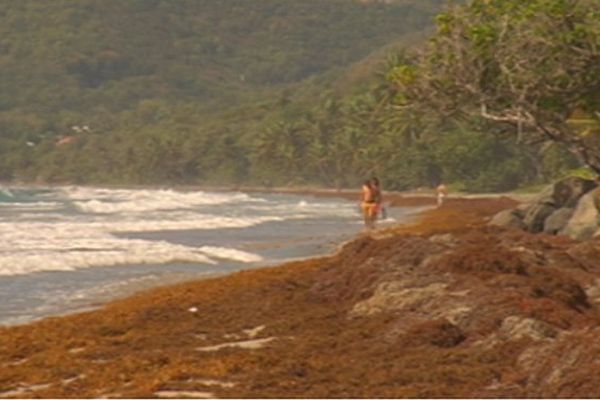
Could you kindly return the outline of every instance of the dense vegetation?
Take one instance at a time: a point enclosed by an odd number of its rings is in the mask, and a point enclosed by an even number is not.
[[[438,29],[426,48],[407,62],[398,64],[391,72],[391,78],[402,95],[396,103],[416,113],[431,112],[454,119],[488,121],[499,127],[513,127],[518,141],[525,144],[558,143],[569,149],[578,159],[596,174],[600,174],[600,14],[600,2],[595,0],[475,0],[464,6],[456,7],[437,17]]]
[[[510,190],[522,185],[540,184],[561,177],[578,167],[579,163],[565,148],[552,143],[541,146],[522,146],[501,131],[496,135],[488,135],[495,128],[478,121],[454,121],[398,108],[395,104],[399,95],[388,82],[382,81],[370,89],[340,100],[326,96],[315,107],[298,112],[288,112],[266,125],[253,143],[252,166],[257,168],[253,175],[265,177],[267,182],[282,184],[290,181],[297,184],[314,182],[312,177],[319,177],[319,181],[329,186],[344,187],[359,184],[359,180],[367,176],[378,175],[386,182],[386,187],[401,190],[420,187],[432,187],[443,181],[453,183],[456,189],[481,192]]]
[[[292,2],[277,0],[248,1],[244,0],[128,0],[56,0],[50,1],[24,0],[0,3],[0,129],[1,178],[6,179],[89,182],[163,182],[167,180],[201,182],[208,176],[227,181],[245,179],[249,143],[245,138],[266,115],[307,91],[321,90],[327,76],[317,82],[297,83],[325,74],[336,75],[336,69],[361,59],[374,50],[412,32],[423,30],[442,0],[400,1],[392,5],[341,0]],[[54,145],[61,137],[77,133],[77,141],[58,148]]]
[[[430,186],[441,180],[455,183],[468,191],[508,190],[520,184],[547,182],[579,164],[559,145],[521,147],[502,132],[477,118],[459,121],[421,112],[405,111],[401,100],[404,95],[397,73],[417,58],[398,49],[419,47],[435,13],[441,11],[442,0],[399,0],[391,3],[346,0],[33,0],[0,3],[0,179],[36,182],[270,184],[357,185],[365,176],[378,173],[390,189]],[[401,53],[384,59],[389,51]],[[484,133],[500,131],[500,135],[490,136]]]

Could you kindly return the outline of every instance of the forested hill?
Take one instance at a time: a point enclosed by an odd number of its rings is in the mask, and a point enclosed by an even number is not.
[[[441,0],[424,0],[402,1],[392,4],[346,0],[313,0],[293,1],[271,0],[54,0],[50,1],[20,0],[0,2],[0,109],[4,111],[20,108],[30,111],[89,111],[99,107],[114,111],[130,108],[141,100],[157,98],[173,101],[190,100],[234,100],[244,91],[300,81],[313,75],[323,73],[334,67],[347,65],[409,32],[420,30],[431,22],[432,15],[439,7]]]
[[[311,96],[323,95],[333,83],[341,80],[349,87],[372,73],[373,62],[358,62],[382,48],[432,28],[434,15],[443,7],[444,0],[295,0],[22,0],[0,2],[0,179],[12,181],[91,183],[222,183],[270,180],[271,171],[284,171],[279,164],[257,164],[260,135],[277,115],[293,115],[298,98],[306,105],[321,101]],[[347,80],[347,68],[358,63]],[[280,173],[278,179],[285,181],[288,177]]]

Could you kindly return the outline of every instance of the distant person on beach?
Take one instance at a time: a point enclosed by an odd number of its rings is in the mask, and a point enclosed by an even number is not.
[[[363,183],[362,190],[361,205],[365,226],[366,228],[370,229],[374,227],[377,214],[377,204],[375,198],[373,187],[371,181],[367,180]]]
[[[371,181],[371,186],[375,203],[376,203],[375,218],[381,213],[381,219],[386,219],[386,211],[383,205],[383,197],[380,182],[377,177],[372,177],[370,183]]]
[[[440,183],[436,188],[437,200],[437,206],[439,207],[443,204],[444,200],[444,199],[448,194],[448,190],[445,184],[444,183]]]

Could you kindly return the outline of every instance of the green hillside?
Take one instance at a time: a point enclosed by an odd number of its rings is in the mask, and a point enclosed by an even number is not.
[[[0,179],[22,181],[100,183],[228,182],[265,179],[253,171],[256,137],[277,115],[291,116],[315,102],[325,92],[342,88],[346,92],[368,80],[383,54],[376,50],[410,39],[432,25],[432,17],[442,6],[443,0],[405,0],[393,2],[338,0],[51,0],[0,1]],[[75,138],[67,144],[59,140],[67,135]]]
[[[112,112],[130,108],[140,100],[156,98],[171,101],[236,101],[243,92],[252,92],[276,85],[297,82],[335,67],[347,65],[409,32],[420,30],[429,23],[437,1],[406,1],[389,5],[377,3],[367,4],[345,0],[307,0],[299,1],[265,0],[256,1],[240,0],[22,0],[0,2],[0,110],[23,109],[37,112],[88,111],[101,106]]]

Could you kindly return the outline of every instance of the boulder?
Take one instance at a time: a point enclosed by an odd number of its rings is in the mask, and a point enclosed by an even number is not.
[[[536,203],[531,206],[527,211],[523,220],[524,225],[525,223],[526,230],[536,233],[538,232],[542,232],[544,228],[544,223],[547,217],[548,217],[556,211],[556,207],[547,203]]]
[[[519,219],[523,220],[527,212],[529,207],[530,207],[530,203],[524,203],[526,204],[521,204],[516,207],[516,208],[512,210],[514,215],[516,215]]]
[[[567,224],[559,233],[569,236],[575,239],[582,240],[591,238],[600,230],[600,210],[598,206],[600,202],[599,198],[600,194],[597,189],[586,194],[579,200],[572,216],[569,220]]]
[[[553,189],[552,198],[555,206],[560,207],[566,207],[573,208],[582,196],[589,192],[597,187],[597,185],[594,181],[578,177],[569,177],[560,181],[553,185]]]
[[[575,208],[563,207],[553,212],[550,216],[545,219],[543,229],[543,233],[556,234],[564,228],[573,214]]]
[[[577,177],[568,177],[546,188],[533,200],[514,209],[501,211],[491,219],[490,224],[505,227],[520,228],[534,233],[543,232],[553,234],[561,233],[578,238],[590,238],[599,230],[594,218],[590,219],[591,206],[590,199],[586,203],[589,207],[584,208],[588,211],[579,210],[577,218],[568,228],[570,218],[575,218],[580,200],[589,193],[593,193],[598,184],[594,181]],[[593,201],[596,205],[595,209],[600,210],[600,196],[593,196]]]
[[[524,229],[525,225],[522,220],[522,218],[519,214],[518,210],[504,210],[494,216],[488,224],[504,227]]]

